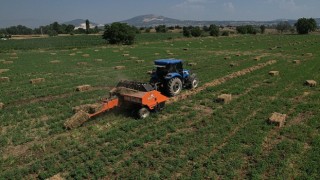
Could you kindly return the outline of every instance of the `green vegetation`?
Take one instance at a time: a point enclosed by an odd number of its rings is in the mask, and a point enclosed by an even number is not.
[[[103,39],[105,39],[108,43],[113,44],[119,44],[130,45],[134,43],[135,38],[137,30],[135,27],[131,26],[128,25],[124,23],[120,23],[116,22],[117,23],[113,23],[110,25],[105,25],[105,31],[103,35]]]
[[[308,33],[316,30],[317,28],[317,24],[315,20],[316,19],[311,18],[307,19],[308,18],[300,18],[296,23],[295,25],[298,33],[301,34],[308,34]]]
[[[1,73],[0,77],[9,77],[11,82],[1,82],[0,101],[4,103],[4,109],[0,110],[0,179],[45,179],[57,174],[70,179],[140,179],[208,179],[319,179],[320,169],[319,163],[320,145],[319,125],[320,121],[320,86],[313,87],[303,86],[304,80],[313,79],[319,82],[319,49],[320,36],[314,35],[291,36],[285,35],[270,35],[188,38],[183,38],[182,34],[168,33],[137,34],[135,44],[131,46],[107,45],[100,36],[86,36],[53,37],[40,39],[0,41],[0,69],[10,69]],[[227,81],[216,86],[209,86],[202,91],[181,101],[167,105],[164,111],[144,120],[136,120],[130,116],[130,112],[118,110],[112,111],[89,121],[81,127],[67,132],[63,127],[65,120],[73,115],[72,108],[81,104],[94,103],[108,96],[108,90],[121,79],[148,81],[147,71],[153,69],[153,60],[172,57],[185,60],[185,65],[191,62],[198,64],[190,67],[198,76],[201,81],[200,88],[206,83],[227,75],[275,59],[276,63]],[[281,129],[266,121],[274,111],[288,115],[285,125]],[[218,96],[225,93],[232,94],[233,100],[227,104],[222,104],[215,101]],[[75,92],[75,86],[89,84],[94,88],[85,92]],[[45,82],[38,84],[30,84],[29,80],[34,78],[45,78]],[[271,76],[267,73],[273,70],[280,71],[280,76]],[[121,65],[126,66],[124,70],[116,70],[112,67]],[[293,64],[292,60],[301,60],[301,64]],[[12,65],[3,63],[3,61],[13,61]],[[144,60],[144,63],[136,63],[136,59]],[[129,53],[130,57],[122,56]]]

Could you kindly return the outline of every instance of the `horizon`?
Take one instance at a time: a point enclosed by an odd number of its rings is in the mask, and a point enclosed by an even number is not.
[[[228,1],[218,0],[166,0],[159,2],[150,2],[146,0],[139,0],[135,2],[127,0],[118,1],[112,0],[106,2],[102,0],[96,0],[93,2],[88,2],[85,0],[71,0],[67,2],[60,0],[53,1],[47,0],[27,0],[23,1],[15,0],[9,0],[1,4],[0,11],[0,28],[4,28],[12,26],[21,25],[33,28],[57,22],[62,23],[78,19],[87,19],[98,24],[105,24],[127,20],[137,16],[152,14],[180,20],[205,21],[271,21],[281,19],[295,20],[302,17],[311,18],[319,18],[317,7],[320,7],[320,1],[312,0],[305,1],[301,0],[248,0],[240,2],[233,0]]]

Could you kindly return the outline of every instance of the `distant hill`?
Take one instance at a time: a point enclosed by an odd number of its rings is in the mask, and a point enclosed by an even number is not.
[[[121,21],[120,22],[129,24],[134,26],[141,27],[152,27],[160,25],[173,26],[179,25],[180,26],[207,26],[213,24],[225,26],[231,25],[229,26],[250,25],[271,25],[269,26],[275,25],[282,21],[288,21],[291,25],[295,25],[294,24],[297,20],[280,19],[271,21],[203,21],[185,20],[181,20],[150,14],[148,15],[143,15],[132,18],[127,20]],[[320,25],[320,18],[316,18],[318,25]]]

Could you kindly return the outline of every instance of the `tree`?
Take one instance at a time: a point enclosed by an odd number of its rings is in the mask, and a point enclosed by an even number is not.
[[[168,27],[167,29],[166,25],[158,25],[160,26],[156,26],[155,29],[157,33],[166,33],[168,31]]]
[[[307,19],[308,18],[300,18],[295,24],[296,29],[299,34],[308,34],[310,32],[315,31],[317,27],[317,23],[316,23],[315,19],[311,18]]]
[[[109,25],[105,25],[105,30],[103,35],[103,39],[105,39],[108,43],[113,44],[122,44],[129,45],[134,43],[134,41],[136,33],[136,28],[133,27],[128,25],[129,24],[116,22]]]
[[[282,34],[282,33],[287,31],[291,29],[291,25],[286,21],[281,21],[283,22],[279,22],[276,27],[277,30]]]
[[[90,32],[90,23],[88,19],[85,21],[86,27],[86,34],[89,34]]]
[[[68,33],[72,33],[74,30],[75,26],[73,25],[67,25],[65,30],[67,34]]]
[[[189,30],[193,27],[183,27],[183,36],[187,37],[191,37],[191,30]]]
[[[264,34],[266,29],[266,26],[265,25],[261,25],[260,28],[261,34]]]
[[[209,28],[210,36],[219,36],[220,31],[218,26],[214,25],[210,25]]]
[[[202,29],[201,31],[200,27],[197,26],[197,27],[192,28],[191,31],[191,35],[195,37],[200,37],[202,34]]]

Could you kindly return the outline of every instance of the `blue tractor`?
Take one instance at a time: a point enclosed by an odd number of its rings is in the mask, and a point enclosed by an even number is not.
[[[151,75],[150,84],[154,86],[157,90],[165,94],[170,97],[171,97],[175,96],[179,94],[183,88],[188,88],[192,89],[197,87],[199,82],[197,76],[189,70],[183,69],[183,62],[182,60],[174,59],[158,59],[160,60],[155,60],[154,63],[156,67],[153,71]]]

